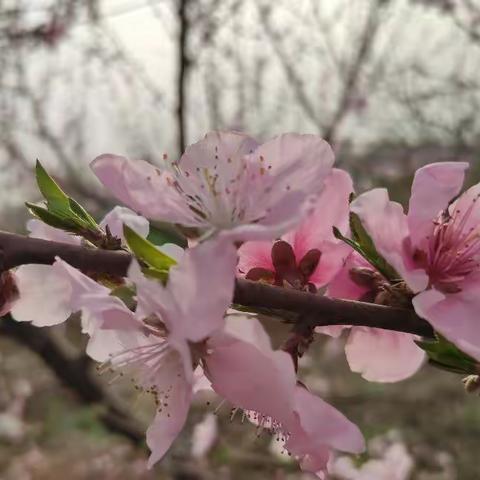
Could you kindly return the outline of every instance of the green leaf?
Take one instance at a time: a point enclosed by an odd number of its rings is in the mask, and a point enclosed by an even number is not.
[[[42,166],[39,160],[36,161],[36,178],[39,189],[46,200],[50,209],[62,211],[70,211],[69,198],[63,191]]]
[[[176,264],[175,260],[167,255],[159,251],[156,246],[141,236],[132,229],[126,225],[123,226],[124,234],[127,244],[137,258],[143,261],[148,266],[160,274],[166,274],[171,267]]]
[[[79,217],[86,222],[87,222],[90,227],[94,228],[98,228],[98,225],[95,219],[77,202],[72,198],[70,197],[68,198],[70,209],[75,215]]]
[[[166,243],[172,243],[177,245],[185,249],[188,245],[187,239],[171,224],[157,222],[150,225],[150,229],[148,237],[147,237],[150,242],[157,246],[162,245]]]
[[[429,359],[429,363],[439,368],[456,373],[463,374],[478,374],[479,368],[479,364],[474,358],[463,352],[456,346],[441,335],[436,332],[436,339],[429,341],[424,340],[420,341],[415,341],[417,345],[426,352]]]
[[[346,237],[335,227],[333,227],[333,233],[336,238],[348,244],[364,258],[379,272],[388,280],[392,283],[395,283],[401,280],[401,276],[396,271],[377,250],[373,241],[363,226],[358,215],[350,212],[350,227],[352,234],[352,240]]]
[[[351,212],[349,216],[350,227],[352,234],[353,240],[359,244],[365,253],[373,258],[379,256],[373,241],[363,226],[357,214]]]
[[[132,310],[134,309],[136,303],[135,300],[135,289],[131,287],[125,285],[121,285],[116,287],[111,290],[110,295],[118,298],[122,300],[127,307]]]
[[[33,215],[48,225],[56,228],[72,232],[76,232],[77,226],[75,222],[57,213],[49,211],[49,210],[41,206],[39,206],[29,202],[25,202],[27,207]]]
[[[97,233],[101,232],[100,228],[95,220],[78,202],[66,195],[37,159],[36,168],[36,177],[38,186],[46,201],[46,209],[38,206],[27,205],[31,212],[47,224],[56,228],[60,228],[87,237],[86,233]]]

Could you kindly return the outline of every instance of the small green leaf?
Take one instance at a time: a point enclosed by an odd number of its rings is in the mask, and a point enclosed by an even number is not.
[[[90,233],[97,233],[101,232],[100,228],[95,220],[78,202],[66,195],[37,159],[36,168],[36,177],[38,186],[46,201],[46,209],[30,204],[26,204],[32,213],[49,225],[82,235],[88,239],[89,235],[85,235],[85,232]]]
[[[57,213],[52,212],[41,206],[29,202],[25,202],[27,207],[33,215],[48,225],[52,227],[72,232],[76,231],[77,227],[75,222]]]
[[[343,241],[354,249],[391,283],[396,283],[402,278],[396,271],[384,258],[377,250],[371,238],[361,223],[359,218],[356,214],[352,213],[350,215],[350,226],[353,238],[349,239],[342,234],[337,227],[333,227],[333,233],[336,238]]]
[[[426,352],[429,359],[429,363],[436,367],[456,373],[465,374],[478,374],[479,368],[479,364],[474,358],[463,352],[457,347],[440,334],[436,333],[436,338],[431,341],[421,340],[423,341],[416,341],[417,345]]]
[[[150,267],[160,273],[168,273],[168,269],[177,263],[175,260],[167,255],[159,251],[158,248],[146,239],[141,236],[132,229],[126,225],[123,226],[124,234],[127,244],[137,258],[141,260]]]
[[[87,222],[90,227],[94,228],[98,228],[98,225],[95,219],[77,202],[72,198],[70,196],[68,199],[70,209],[75,215],[79,217],[86,222]]]
[[[162,245],[166,243],[172,243],[178,245],[183,248],[187,248],[188,244],[187,240],[173,225],[166,223],[155,222],[157,223],[150,224],[150,229],[148,237],[147,237],[150,242],[157,246]]]
[[[353,240],[359,244],[364,252],[372,258],[379,255],[373,242],[371,238],[363,226],[357,214],[351,212],[349,216],[350,227],[352,234]]]
[[[51,208],[56,210],[65,211],[70,210],[69,200],[67,195],[63,191],[42,166],[39,160],[36,161],[36,177],[38,186],[42,194]]]
[[[132,310],[134,309],[136,303],[135,300],[135,289],[131,287],[125,285],[121,285],[116,287],[111,290],[110,295],[118,298],[122,300],[127,307]]]

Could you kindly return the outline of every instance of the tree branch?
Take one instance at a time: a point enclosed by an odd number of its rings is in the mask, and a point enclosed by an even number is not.
[[[233,302],[247,307],[283,310],[299,314],[306,314],[302,322],[307,321],[311,327],[333,325],[350,325],[370,327],[409,333],[426,337],[433,337],[433,330],[429,323],[417,316],[413,310],[391,307],[356,301],[336,299],[295,290],[276,287],[237,278]],[[125,276],[132,257],[127,252],[99,250],[78,246],[32,238],[0,231],[0,270],[7,270],[27,263],[52,264],[57,256],[82,271],[92,273],[105,273],[120,276]]]
[[[177,52],[178,70],[177,93],[177,107],[176,111],[177,119],[177,123],[178,147],[180,155],[185,151],[186,139],[186,103],[187,91],[186,91],[188,76],[188,69],[190,61],[187,53],[188,41],[188,36],[190,25],[188,14],[188,8],[190,0],[179,0],[177,13],[178,17],[179,27]]]

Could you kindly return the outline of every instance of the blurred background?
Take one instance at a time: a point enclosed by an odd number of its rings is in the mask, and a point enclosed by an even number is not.
[[[68,192],[100,216],[114,204],[88,170],[88,162],[101,153],[111,152],[156,162],[166,153],[175,158],[189,144],[215,128],[242,130],[261,140],[286,131],[322,134],[334,147],[338,165],[352,172],[359,192],[376,185],[388,186],[394,199],[406,201],[413,171],[425,163],[443,160],[467,160],[471,165],[469,183],[480,180],[478,153],[480,142],[480,0],[192,0],[0,0],[0,229],[24,233],[27,214],[22,202],[39,200],[31,168],[38,157]],[[220,409],[217,416],[208,415],[213,409],[201,398],[190,417],[189,425],[163,463],[150,473],[145,467],[146,451],[141,439],[152,410],[149,399],[133,395],[128,385],[117,381],[110,389],[82,353],[78,322],[52,329],[12,328],[0,322],[0,478],[5,480],[96,479],[277,479],[307,479],[266,434],[257,437],[254,429]],[[369,384],[346,368],[341,341],[319,340],[302,363],[302,376],[310,386],[360,425],[369,440],[369,455],[355,460],[341,459],[335,469],[339,480],[356,480],[355,465],[371,461],[387,474],[360,477],[364,480],[479,480],[478,451],[480,428],[480,398],[465,395],[458,376],[426,367],[411,380],[394,385]],[[271,332],[280,338],[285,331]]]

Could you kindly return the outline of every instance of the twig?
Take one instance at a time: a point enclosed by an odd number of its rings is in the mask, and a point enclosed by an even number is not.
[[[237,279],[233,299],[234,303],[253,308],[268,308],[303,314],[310,327],[333,325],[351,325],[385,329],[429,337],[433,337],[433,330],[429,323],[417,316],[413,310],[385,306],[348,300],[335,299],[319,295],[257,283],[242,279]],[[61,258],[73,266],[87,272],[104,273],[120,276],[125,276],[132,257],[127,252],[97,250],[78,246],[32,238],[0,231],[0,270],[7,270],[27,263],[52,264],[57,256]]]

